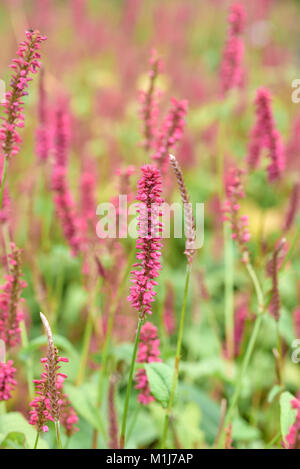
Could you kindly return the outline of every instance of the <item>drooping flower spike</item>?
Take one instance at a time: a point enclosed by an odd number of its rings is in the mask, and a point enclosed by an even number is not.
[[[175,156],[170,154],[169,156],[169,160],[175,174],[179,188],[184,209],[184,222],[185,228],[186,242],[185,255],[187,256],[188,262],[191,266],[195,252],[194,244],[195,246],[195,226],[194,219],[192,211],[192,207],[184,179],[182,171]]]
[[[140,363],[144,363],[161,362],[159,349],[160,343],[158,336],[157,328],[150,322],[146,322],[141,329],[140,340],[139,344],[137,362]],[[154,397],[151,395],[150,388],[146,372],[142,367],[136,374],[135,379],[137,383],[135,389],[139,389],[138,401],[142,404],[146,405],[153,401],[154,401]]]
[[[12,252],[8,255],[9,265],[9,272],[6,278],[5,284],[1,287],[0,296],[0,337],[5,343],[8,348],[15,346],[20,342],[20,322],[23,318],[23,313],[20,307],[21,297],[22,290],[26,287],[26,282],[22,279],[21,260],[21,251],[12,242],[11,246]]]
[[[68,362],[68,358],[59,357],[57,349],[54,345],[51,329],[47,319],[42,313],[39,313],[45,329],[48,341],[48,350],[47,357],[41,359],[44,369],[39,380],[34,380],[37,395],[30,404],[33,409],[29,412],[30,416],[29,423],[36,426],[38,432],[48,432],[48,421],[59,422],[63,425],[68,435],[70,435],[76,431],[74,427],[78,420],[78,418],[71,406],[66,394],[64,394],[62,389],[64,380],[68,377],[59,371],[61,362]]]
[[[12,397],[11,393],[14,389],[17,384],[15,377],[16,370],[13,366],[13,360],[5,361],[5,354],[6,350],[4,341],[0,339],[0,401],[6,401]]]
[[[246,16],[246,12],[242,4],[235,4],[230,7],[229,22],[229,28],[227,41],[225,46],[220,70],[221,90],[222,95],[225,96],[229,90],[240,86],[242,81],[243,76],[242,61],[244,53],[244,44],[241,36],[244,30]]]
[[[162,245],[160,235],[162,228],[159,218],[159,209],[164,200],[161,198],[162,186],[161,174],[158,169],[150,165],[145,165],[141,169],[143,175],[138,183],[137,199],[141,202],[138,208],[138,232],[139,236],[136,242],[136,247],[138,251],[136,258],[138,262],[133,265],[134,269],[131,273],[133,285],[131,287],[128,299],[134,308],[136,308],[142,318],[147,314],[152,314],[152,306],[156,293],[153,287],[158,284],[155,279],[158,277],[161,266],[160,262],[161,250]]]

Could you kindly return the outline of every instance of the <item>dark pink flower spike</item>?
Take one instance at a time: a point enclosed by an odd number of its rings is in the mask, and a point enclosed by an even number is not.
[[[41,359],[44,369],[39,380],[33,380],[36,390],[36,396],[30,404],[32,410],[28,413],[30,414],[29,423],[36,426],[38,431],[48,432],[48,427],[47,422],[50,421],[54,422],[59,421],[64,428],[68,437],[78,430],[73,425],[77,423],[78,418],[75,412],[72,408],[68,399],[67,395],[63,393],[63,384],[67,376],[60,372],[60,362],[68,362],[68,359],[58,355],[57,349],[54,345],[51,329],[45,316],[40,312],[41,319],[45,329],[48,341],[48,352],[47,357]]]
[[[281,238],[276,244],[274,251],[272,255],[272,259],[268,262],[267,267],[267,274],[271,277],[272,281],[271,298],[269,305],[269,311],[277,322],[280,318],[280,308],[281,304],[280,299],[280,295],[278,281],[278,272],[284,260],[287,250],[286,238]]]
[[[228,173],[226,184],[226,190],[227,198],[224,204],[223,209],[224,216],[223,220],[230,222],[232,233],[232,237],[236,242],[243,256],[243,261],[248,261],[248,249],[247,244],[250,239],[250,234],[248,228],[248,217],[245,215],[240,215],[240,200],[244,198],[245,195],[242,183],[242,179],[243,171],[235,168],[234,168]]]
[[[157,78],[162,69],[162,61],[158,58],[155,50],[151,51],[150,63],[151,69],[149,72],[149,83],[147,91],[141,91],[139,95],[140,105],[140,115],[143,122],[143,132],[144,140],[142,144],[146,150],[148,150],[153,147],[155,136],[156,136],[157,128],[158,115],[159,115],[158,103],[160,95],[160,91],[156,89],[156,84]]]
[[[21,140],[17,129],[24,127],[24,122],[23,103],[22,98],[27,95],[27,88],[29,83],[32,79],[29,74],[35,74],[40,67],[40,47],[42,42],[47,39],[36,30],[34,31],[26,31],[26,40],[20,43],[17,53],[17,58],[13,60],[10,66],[13,72],[10,84],[10,89],[5,95],[5,100],[4,105],[6,117],[2,117],[3,122],[0,131],[0,139],[2,142],[2,146],[4,158],[9,158],[17,154],[19,151]]]
[[[13,366],[13,362],[14,361],[10,360],[6,363],[5,361],[6,349],[4,341],[0,340],[0,401],[6,401],[12,397],[11,393],[14,389],[17,384],[15,377],[16,370]]]
[[[246,15],[243,5],[235,4],[230,7],[229,22],[229,27],[228,36],[224,50],[220,71],[221,91],[223,97],[228,93],[228,91],[241,85],[243,76],[242,61],[244,54],[244,45],[243,41],[240,37],[244,30]]]
[[[182,100],[180,101],[175,98],[172,98],[171,103],[171,107],[165,119],[162,124],[160,131],[157,136],[155,144],[156,151],[152,157],[153,159],[157,161],[158,167],[164,172],[167,168],[169,157],[169,153],[181,139],[182,137],[185,125],[185,120],[188,104],[186,100]]]
[[[160,342],[158,338],[157,328],[150,322],[146,322],[141,328],[141,332],[138,352],[137,363],[144,363],[159,362],[163,361],[159,358],[160,354],[159,345],[160,347]],[[142,404],[146,405],[155,400],[151,394],[147,376],[145,369],[139,369],[136,374],[135,379],[137,383],[134,389],[138,389],[140,392],[138,397],[138,401]]]
[[[161,268],[160,260],[162,243],[161,242],[160,233],[162,229],[159,219],[159,208],[164,201],[161,197],[162,187],[161,175],[158,169],[150,165],[145,165],[141,169],[143,175],[138,184],[138,189],[137,198],[140,202],[138,210],[139,214],[138,219],[138,232],[139,236],[136,243],[137,253],[137,261],[132,272],[132,285],[128,299],[131,303],[133,307],[137,309],[142,318],[147,314],[153,313],[151,309],[156,293],[153,288],[157,283],[156,279]]]
[[[268,167],[268,173],[269,181],[272,182],[280,178],[282,172],[285,166],[285,159],[283,145],[281,137],[277,129],[276,128],[271,107],[271,95],[268,89],[262,88],[257,90],[255,102],[256,106],[256,122],[251,132],[250,141],[247,159],[250,168],[257,168],[262,149],[265,148],[268,150],[268,156],[270,160],[270,163]]]
[[[20,322],[23,318],[23,313],[20,307],[21,297],[22,290],[26,287],[26,282],[22,279],[21,260],[21,251],[12,242],[11,247],[12,251],[9,255],[9,272],[6,278],[6,283],[1,287],[0,298],[0,337],[5,343],[8,348],[15,346],[20,342]]]

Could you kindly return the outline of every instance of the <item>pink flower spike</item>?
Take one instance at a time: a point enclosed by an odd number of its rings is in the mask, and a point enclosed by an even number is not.
[[[141,329],[140,339],[138,352],[137,363],[144,363],[161,362],[161,359],[159,358],[160,352],[159,350],[160,342],[158,338],[157,328],[150,322],[146,322]],[[144,405],[146,405],[155,400],[151,394],[147,376],[145,370],[141,368],[136,374],[135,379],[137,383],[135,389],[140,390],[138,401]]]
[[[136,247],[138,251],[136,257],[138,261],[132,274],[130,294],[128,298],[134,308],[136,308],[142,318],[147,314],[151,314],[152,302],[154,301],[155,293],[153,289],[153,280],[158,277],[161,266],[159,259],[161,255],[160,251],[162,246],[159,236],[158,218],[159,208],[163,201],[161,197],[162,188],[161,175],[158,169],[150,165],[145,165],[141,169],[143,175],[138,184],[137,200],[143,203],[139,204],[138,229],[139,236],[136,242]]]

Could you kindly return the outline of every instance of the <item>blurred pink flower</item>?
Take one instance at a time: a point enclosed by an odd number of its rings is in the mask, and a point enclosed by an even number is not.
[[[4,363],[0,362],[0,401],[5,401],[11,398],[11,393],[14,389],[17,384],[16,380],[15,379],[15,374],[16,370],[13,366],[13,362],[14,361],[10,360],[6,363]]]
[[[188,104],[186,100],[182,100],[180,101],[175,98],[171,98],[171,107],[166,117],[163,122],[160,130],[155,141],[155,146],[156,150],[152,157],[153,159],[157,161],[159,168],[163,171],[165,171],[169,161],[169,154],[171,150],[182,137],[185,125],[185,120]]]
[[[251,132],[250,141],[247,159],[249,167],[253,168],[257,167],[262,149],[267,147],[270,161],[268,168],[269,181],[272,182],[279,178],[285,166],[283,145],[281,137],[275,126],[275,124],[271,107],[271,95],[268,89],[264,88],[258,88],[255,101],[256,105],[256,122]]]
[[[0,300],[0,339],[2,339],[8,347],[12,347],[16,345],[20,342],[20,335],[21,331],[19,325],[24,316],[22,311],[20,308],[20,302],[23,300],[20,298],[22,290],[26,287],[26,282],[22,279],[21,262],[21,252],[12,242],[11,247],[12,251],[9,255],[9,273],[6,277],[6,283],[1,287]]]
[[[240,86],[242,82],[243,74],[242,66],[241,66],[244,53],[244,44],[240,36],[244,30],[246,16],[246,12],[243,5],[237,3],[231,6],[228,20],[229,22],[229,28],[227,41],[223,52],[223,56],[220,70],[221,90],[222,95],[225,96],[229,90]]]
[[[141,329],[140,339],[138,352],[137,363],[146,363],[159,362],[163,361],[159,358],[160,353],[159,346],[160,346],[160,342],[158,338],[157,328],[150,322],[146,322]],[[146,405],[155,400],[151,394],[147,376],[145,369],[139,369],[136,374],[135,378],[137,382],[135,389],[140,390],[138,401],[142,404]]]

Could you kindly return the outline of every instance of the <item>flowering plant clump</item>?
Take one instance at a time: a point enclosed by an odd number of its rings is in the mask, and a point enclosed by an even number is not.
[[[109,449],[96,455],[107,464],[126,460],[113,449],[161,449],[169,464],[180,451],[179,462],[191,462],[189,449],[299,449],[300,283],[300,170],[300,80],[295,72],[299,59],[299,14],[296,1],[244,0],[109,1],[77,0],[70,2],[42,0],[0,2],[1,27],[0,132],[0,449]]]

